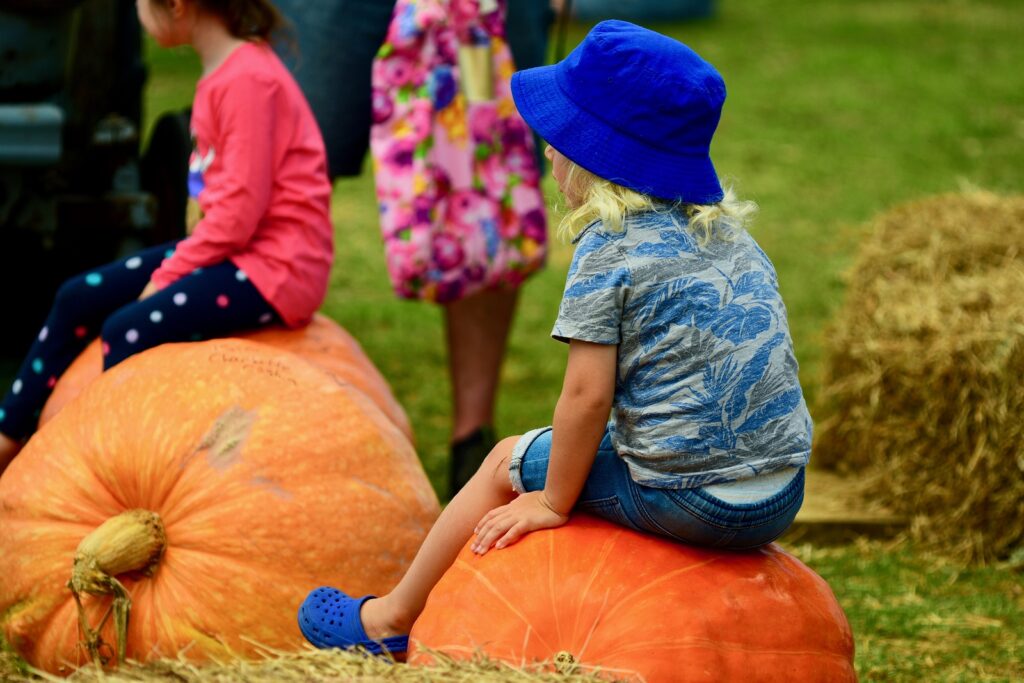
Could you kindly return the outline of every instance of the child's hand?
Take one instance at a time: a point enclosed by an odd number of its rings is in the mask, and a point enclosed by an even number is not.
[[[145,287],[137,300],[143,300],[147,298],[158,291],[157,287],[151,280]]]
[[[474,530],[477,538],[471,549],[478,554],[485,554],[493,546],[499,549],[511,544],[532,531],[560,526],[568,520],[568,516],[555,511],[550,505],[543,491],[533,491],[521,495],[508,504],[492,510],[483,517]]]

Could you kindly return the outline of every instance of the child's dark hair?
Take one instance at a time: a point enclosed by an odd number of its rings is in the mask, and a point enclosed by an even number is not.
[[[273,33],[285,28],[286,22],[280,13],[269,0],[194,0],[201,9],[219,17],[225,24],[228,30],[234,37],[242,39],[258,38],[269,42]],[[159,4],[166,5],[167,0],[154,0]]]

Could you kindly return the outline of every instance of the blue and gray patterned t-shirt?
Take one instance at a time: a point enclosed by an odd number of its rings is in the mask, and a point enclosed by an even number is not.
[[[737,480],[808,463],[813,426],[802,394],[784,306],[779,293],[776,273],[769,259],[746,231],[737,231],[733,240],[714,239],[703,247],[688,230],[684,213],[647,212],[628,217],[622,231],[612,232],[596,221],[580,232],[552,337],[618,345],[618,368],[611,427],[612,443],[638,483],[659,488],[689,488]]]

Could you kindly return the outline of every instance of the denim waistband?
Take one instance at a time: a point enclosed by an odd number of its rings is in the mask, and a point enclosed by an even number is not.
[[[679,490],[671,493],[701,514],[725,524],[740,524],[747,526],[769,521],[790,510],[793,506],[801,503],[804,495],[805,469],[801,467],[799,473],[779,492],[763,500],[752,503],[729,503],[717,498],[700,488]]]

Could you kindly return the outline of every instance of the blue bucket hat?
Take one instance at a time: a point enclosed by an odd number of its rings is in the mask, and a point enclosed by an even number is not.
[[[512,96],[522,116],[537,133],[564,156],[598,176],[647,195],[696,205],[720,202],[724,195],[709,154],[710,142],[719,121],[726,93],[723,79],[713,67],[685,45],[673,39],[625,21],[611,20],[598,23],[572,52],[559,63],[516,72],[512,79]]]

